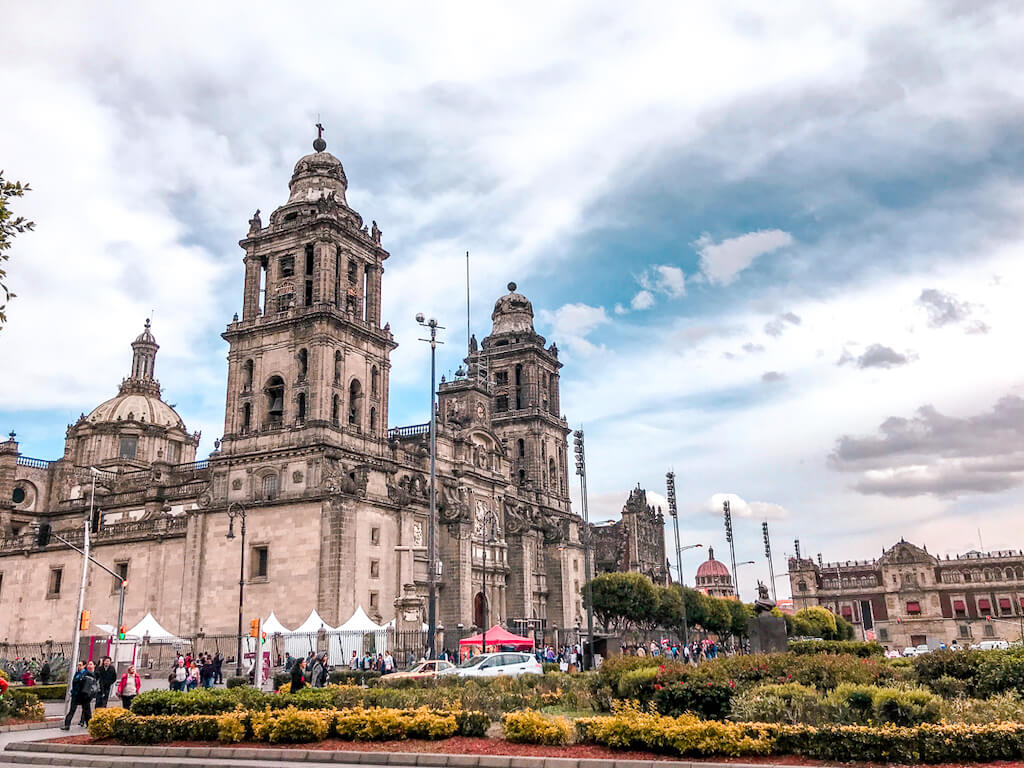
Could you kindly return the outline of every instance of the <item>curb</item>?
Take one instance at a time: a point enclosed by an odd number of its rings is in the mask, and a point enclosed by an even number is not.
[[[17,744],[7,744],[4,755],[14,757],[11,752],[58,754],[65,755],[65,765],[125,765],[119,761],[106,762],[96,757],[139,757],[278,762],[339,763],[366,765],[449,767],[454,768],[774,768],[768,765],[747,766],[737,763],[694,763],[682,761],[661,761],[490,755],[467,755],[440,753],[365,752],[356,751],[259,748],[183,747],[98,745],[29,742]],[[20,762],[42,764],[49,757],[30,755],[16,755]]]
[[[0,726],[0,733],[5,733],[23,731],[44,729],[57,727],[61,723],[61,719],[49,721]]]

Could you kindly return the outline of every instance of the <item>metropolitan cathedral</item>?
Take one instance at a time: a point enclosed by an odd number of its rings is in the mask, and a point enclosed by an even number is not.
[[[396,618],[398,628],[419,628],[427,614],[429,513],[429,424],[388,428],[389,358],[397,343],[380,313],[386,251],[375,221],[369,227],[346,200],[347,180],[342,164],[319,137],[294,167],[287,200],[263,222],[257,210],[240,245],[245,255],[241,310],[226,327],[228,370],[223,437],[207,460],[195,460],[199,438],[162,398],[155,365],[159,347],[149,322],[132,344],[131,366],[116,395],[68,427],[63,457],[51,462],[23,457],[13,434],[0,447],[0,639],[28,643],[62,637],[77,609],[82,558],[40,528],[80,544],[90,508],[92,555],[128,581],[123,620],[132,625],[148,612],[177,637],[235,633],[244,524],[245,618],[275,613],[283,624],[296,627],[315,609],[331,627],[344,622],[360,605],[378,624]],[[490,335],[470,345],[464,368],[438,388],[437,479],[438,624],[450,628],[499,623],[521,632],[577,626],[584,617],[580,589],[584,582],[583,521],[569,509],[566,419],[561,414],[558,349],[534,331],[532,303],[511,285],[494,306]],[[94,623],[116,624],[119,580],[92,567],[85,598]]]

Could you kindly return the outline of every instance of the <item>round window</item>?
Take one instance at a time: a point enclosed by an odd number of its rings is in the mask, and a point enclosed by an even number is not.
[[[13,490],[12,497],[12,501],[16,504],[20,504],[25,501],[26,495],[26,490],[22,487],[17,487]]]

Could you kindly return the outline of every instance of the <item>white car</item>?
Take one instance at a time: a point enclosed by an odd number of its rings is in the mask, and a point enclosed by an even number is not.
[[[1010,643],[1005,640],[985,640],[978,643],[979,650],[1004,650],[1009,649]]]
[[[449,673],[464,677],[487,677],[506,676],[513,677],[525,674],[543,674],[542,666],[533,654],[517,652],[479,654],[461,663],[453,670],[447,670],[439,674]]]
[[[917,655],[922,655],[930,652],[930,647],[926,644],[919,644],[916,648]]]
[[[919,652],[917,647],[913,646],[908,646],[903,649],[902,655],[905,657],[910,657],[918,655]]]

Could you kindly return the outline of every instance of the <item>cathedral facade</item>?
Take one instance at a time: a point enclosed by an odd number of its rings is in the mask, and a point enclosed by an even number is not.
[[[68,547],[38,535],[42,525],[76,544],[84,538],[83,522],[92,508],[92,555],[128,580],[124,616],[130,625],[150,611],[165,628],[182,637],[236,632],[241,541],[228,537],[229,516],[245,514],[245,617],[276,615],[285,625],[296,626],[314,609],[335,627],[361,606],[375,620],[418,629],[426,617],[429,525],[429,424],[388,428],[390,354],[397,345],[388,324],[381,324],[382,278],[387,257],[376,222],[369,226],[346,202],[347,179],[341,163],[319,138],[294,168],[287,201],[263,222],[257,210],[244,240],[242,307],[223,333],[229,349],[224,434],[207,460],[195,460],[199,439],[164,400],[154,372],[158,345],[149,324],[133,343],[132,369],[114,397],[68,427],[64,457],[49,462],[21,456],[14,434],[0,446],[0,638],[10,642],[37,642],[69,634],[76,610],[82,558]],[[569,509],[566,419],[560,413],[558,349],[534,331],[532,304],[511,285],[494,306],[491,334],[470,344],[465,367],[438,388],[437,439],[437,622],[448,629],[500,622],[520,631],[571,627],[584,617],[579,586],[584,582],[583,521]],[[116,624],[117,580],[92,567],[85,597],[95,623]]]

